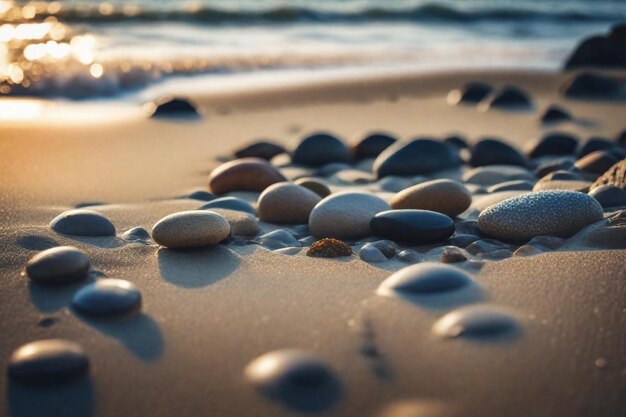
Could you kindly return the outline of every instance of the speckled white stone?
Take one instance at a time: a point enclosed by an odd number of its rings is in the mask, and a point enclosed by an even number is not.
[[[561,237],[569,237],[584,227],[603,218],[602,207],[594,198],[579,192],[554,190],[530,193],[508,199],[493,205],[482,211],[478,219],[478,227],[482,233],[506,241],[524,241],[540,235],[553,235]]]

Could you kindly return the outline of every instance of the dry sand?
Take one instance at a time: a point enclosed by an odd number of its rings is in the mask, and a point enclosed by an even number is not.
[[[497,135],[519,146],[545,131],[537,120],[541,112],[514,113],[447,106],[445,94],[469,80],[518,85],[531,93],[540,110],[552,103],[561,103],[584,122],[559,126],[559,130],[576,132],[584,139],[592,135],[614,136],[624,128],[625,104],[565,101],[556,92],[563,75],[546,73],[486,72],[427,76],[405,75],[267,88],[256,91],[194,97],[206,113],[198,122],[159,121],[138,117],[72,124],[16,122],[0,126],[0,237],[0,368],[5,369],[12,351],[26,342],[46,338],[66,338],[82,344],[92,361],[90,377],[57,389],[27,388],[0,377],[0,413],[12,416],[271,416],[295,414],[258,395],[243,379],[243,369],[253,358],[275,349],[298,348],[317,352],[337,370],[344,389],[340,402],[327,416],[377,416],[404,400],[427,416],[565,416],[618,417],[626,411],[626,251],[576,247],[536,256],[486,263],[475,276],[482,289],[469,297],[420,305],[375,295],[376,286],[402,264],[389,262],[374,266],[356,258],[335,260],[280,255],[256,246],[227,246],[176,252],[114,238],[68,238],[52,232],[47,223],[61,212],[83,202],[106,202],[101,209],[121,232],[135,226],[149,227],[165,214],[199,207],[201,202],[173,198],[205,186],[207,173],[236,147],[263,137],[287,143],[317,129],[329,130],[353,141],[369,130],[385,130],[406,139],[419,135],[463,134],[473,141],[484,135]],[[51,290],[38,288],[19,272],[36,251],[58,244],[73,245],[87,251],[98,274],[130,280],[143,291],[143,314],[129,320],[92,322],[79,318],[67,308],[78,285]],[[485,302],[506,307],[519,316],[522,332],[503,341],[441,340],[430,330],[436,319],[465,302]],[[381,356],[373,358],[360,353],[365,343],[375,343]],[[44,316],[57,319],[51,327],[36,325]]]

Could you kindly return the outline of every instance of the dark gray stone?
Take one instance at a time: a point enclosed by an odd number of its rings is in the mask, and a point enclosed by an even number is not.
[[[74,282],[86,279],[90,268],[90,262],[86,253],[74,247],[63,246],[51,248],[39,253],[29,260],[26,266],[26,271],[30,279],[38,283],[54,285]]]
[[[60,233],[70,235],[94,237],[113,236],[116,234],[116,229],[109,219],[97,212],[91,210],[79,209],[75,209],[64,212],[52,220],[50,225],[52,229]]]
[[[319,167],[332,162],[350,162],[352,156],[350,151],[342,141],[333,135],[326,133],[316,133],[303,139],[293,152],[292,159],[292,163],[313,167]]]
[[[206,204],[205,204],[199,209],[211,210],[209,209],[219,208],[246,212],[256,216],[256,210],[251,204],[244,200],[236,197],[228,196],[230,197],[223,197],[212,200]]]
[[[451,236],[455,229],[454,221],[449,217],[443,214],[426,210],[416,210],[409,209],[405,210],[390,210],[379,213],[370,220],[370,228],[374,234],[388,239],[415,244],[427,244],[441,242]]]
[[[460,163],[456,150],[451,146],[435,140],[427,138],[418,138],[407,143],[401,142],[394,144],[381,153],[375,161],[372,169],[379,179],[390,175],[407,176],[422,175],[458,166]]]

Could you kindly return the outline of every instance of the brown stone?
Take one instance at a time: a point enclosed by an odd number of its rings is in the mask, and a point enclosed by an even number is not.
[[[243,158],[222,164],[211,172],[208,179],[210,190],[216,194],[223,194],[232,191],[253,191],[260,192],[272,184],[279,182],[286,181],[286,178],[274,167],[264,160],[259,158]]]
[[[472,201],[471,195],[465,186],[458,182],[446,179],[439,179],[421,183],[405,189],[397,193],[391,200],[391,207],[394,209],[417,209],[434,211],[454,217],[465,211],[470,205]]]
[[[316,242],[310,247],[306,253],[307,256],[316,257],[332,258],[337,257],[349,256],[352,254],[352,250],[347,244],[340,240],[332,238],[326,238],[320,240]]]
[[[617,162],[617,158],[605,151],[595,151],[583,157],[574,163],[575,167],[586,173],[601,175],[609,169]]]
[[[615,164],[609,169],[599,178],[591,185],[590,189],[593,189],[602,185],[612,185],[620,188],[626,191],[626,158]]]

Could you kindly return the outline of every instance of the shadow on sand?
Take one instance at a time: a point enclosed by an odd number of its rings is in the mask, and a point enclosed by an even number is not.
[[[199,288],[213,284],[218,281],[227,277],[235,271],[241,263],[239,256],[235,252],[217,244],[216,246],[203,248],[179,250],[173,249],[159,249],[157,254],[159,270],[162,278],[167,281],[177,286],[187,288]]]
[[[89,417],[93,415],[94,399],[92,384],[88,375],[74,380],[52,385],[27,385],[11,380],[7,381],[7,398],[10,417]]]

